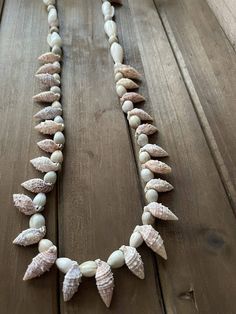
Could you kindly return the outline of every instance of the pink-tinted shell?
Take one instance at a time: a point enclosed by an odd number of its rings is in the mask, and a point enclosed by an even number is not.
[[[41,179],[37,178],[33,179],[31,179],[22,183],[21,186],[22,186],[27,190],[33,193],[47,193],[51,191],[52,191],[54,185],[49,183],[47,183]]]
[[[172,190],[173,188],[173,186],[168,182],[164,180],[157,178],[159,179],[152,179],[146,184],[145,188],[145,192],[150,189],[153,189],[157,191],[158,192],[167,192]]]
[[[57,171],[60,169],[60,165],[59,163],[55,163],[51,161],[51,159],[47,157],[42,156],[40,157],[35,158],[31,160],[30,159],[31,164],[38,170],[42,172]]]
[[[120,100],[121,100],[121,104],[122,103],[127,100],[129,100],[133,102],[133,103],[137,103],[140,102],[145,101],[145,98],[141,95],[137,93],[133,92],[128,92],[126,93],[122,96]]]
[[[151,135],[157,132],[159,130],[156,127],[151,124],[145,123],[147,124],[143,124],[139,125],[137,129],[136,128],[136,133],[134,134],[138,135],[142,134]]]
[[[170,167],[166,164],[163,162],[156,160],[148,160],[144,165],[143,163],[143,167],[148,169],[155,173],[162,174],[168,174],[172,172],[171,167]]]
[[[34,257],[32,261],[29,265],[23,278],[23,280],[28,280],[40,276],[47,271],[49,271],[55,262],[57,257],[57,250],[56,246],[51,246],[47,251],[40,253],[36,256]]]
[[[55,143],[53,140],[49,139],[44,139],[46,140],[39,141],[37,144],[42,150],[46,152],[53,153],[54,151],[62,149],[63,146],[60,144]]]
[[[19,211],[25,214],[26,215],[31,215],[37,212],[42,210],[42,207],[39,207],[35,205],[30,197],[24,194],[13,194],[13,198],[14,206],[19,209]]]
[[[118,73],[119,72],[123,74],[124,76],[124,77],[132,79],[139,79],[141,78],[141,74],[134,68],[128,65],[119,65],[115,67],[115,73]]]
[[[144,110],[137,108],[132,109],[131,111],[129,111],[127,115],[128,119],[132,116],[134,115],[139,117],[141,120],[146,121],[153,121],[152,117],[146,112]]]
[[[21,245],[24,246],[28,246],[37,243],[45,236],[46,232],[46,228],[44,225],[43,227],[36,229],[38,228],[30,228],[23,231],[14,239],[13,244]]]
[[[151,202],[146,206],[144,208],[144,212],[149,212],[155,217],[164,220],[178,220],[178,218],[173,212],[169,210],[169,208],[165,206],[160,203],[155,202]]]
[[[127,89],[135,89],[139,87],[138,84],[135,83],[135,82],[128,78],[120,78],[122,79],[118,80],[116,84],[118,85],[122,85],[123,86]]]
[[[38,59],[40,62],[45,63],[52,63],[56,61],[60,61],[61,59],[60,55],[55,54],[51,52],[46,52],[48,53],[45,53],[39,56]]]
[[[144,266],[142,261],[141,256],[134,247],[128,246],[123,245],[120,249],[124,254],[125,262],[127,266],[134,275],[141,279],[144,279],[145,276],[144,271]]]
[[[39,81],[45,85],[50,87],[54,86],[58,86],[60,85],[60,81],[54,78],[53,75],[52,75],[48,73],[44,73],[42,74],[36,74],[35,77],[40,80]]]
[[[99,293],[103,301],[106,305],[108,308],[110,305],[113,293],[114,285],[114,281],[113,274],[112,274],[110,266],[105,262],[99,259],[95,261],[98,267],[97,268],[95,277],[98,290]]]
[[[42,122],[35,126],[35,129],[44,134],[48,134],[50,135],[54,134],[59,131],[63,131],[64,129],[64,124],[58,123],[54,121],[50,120],[45,120],[47,121]]]
[[[60,95],[59,93],[55,93],[51,91],[45,91],[43,92],[42,92],[34,96],[33,95],[33,100],[37,102],[47,102],[52,103],[50,102],[58,101],[60,99]]]
[[[159,146],[155,144],[147,144],[141,148],[140,151],[141,152],[148,152],[148,154],[152,157],[167,157],[168,155],[168,154],[164,149]]]
[[[62,110],[63,109],[50,106],[48,106],[43,109],[37,112],[34,116],[36,118],[44,120],[50,119],[54,119],[57,116],[62,114]]]
[[[48,63],[43,65],[37,70],[36,74],[47,74],[45,73],[51,74],[60,73],[61,69],[59,65],[58,64]]]
[[[65,302],[70,300],[73,296],[78,290],[79,285],[81,281],[82,274],[79,268],[79,266],[77,262],[73,262],[71,267],[66,274],[64,278],[63,285],[63,297]]]
[[[135,230],[133,231],[139,231],[142,236],[144,240],[148,247],[150,247],[154,252],[158,254],[165,259],[167,259],[167,256],[163,242],[163,241],[158,231],[157,231],[150,225],[144,225],[142,226],[136,226]]]

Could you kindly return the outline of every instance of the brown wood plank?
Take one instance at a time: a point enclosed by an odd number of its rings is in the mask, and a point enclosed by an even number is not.
[[[41,138],[33,128],[35,124],[32,116],[41,106],[33,105],[32,98],[33,94],[39,91],[39,87],[33,77],[38,65],[37,60],[38,55],[49,49],[46,42],[47,30],[47,16],[41,1],[34,0],[30,1],[22,1],[6,0],[4,8],[0,31],[0,90],[0,122],[1,126],[0,141],[0,174],[1,186],[0,191],[1,207],[0,230],[1,228],[0,247],[1,279],[0,284],[0,301],[2,314],[45,313],[57,313],[57,293],[55,268],[50,273],[30,282],[23,282],[22,279],[25,271],[32,258],[38,253],[37,246],[26,248],[13,246],[12,241],[20,231],[28,227],[28,218],[18,212],[12,203],[12,194],[26,192],[19,186],[22,182],[35,176],[41,176],[38,172],[33,170],[28,160],[41,154],[35,143]],[[55,192],[50,195],[45,212],[48,230],[47,236],[54,241],[55,237]]]
[[[63,80],[63,94],[64,114],[66,126],[66,141],[65,160],[59,196],[59,243],[60,255],[69,257],[81,262],[99,257],[106,260],[110,253],[121,245],[128,242],[129,237],[135,225],[139,223],[142,210],[139,192],[138,179],[125,119],[121,110],[115,91],[113,73],[113,66],[109,52],[109,47],[103,29],[103,20],[100,1],[71,1],[58,1],[62,35],[65,42]],[[94,279],[83,280],[78,292],[68,304],[61,301],[61,313],[141,313],[163,313],[161,306],[161,297],[156,286],[155,269],[150,251],[142,247],[141,252],[146,268],[146,279],[142,281],[136,278],[125,268],[114,271],[115,277],[115,289],[111,308],[107,310],[99,297]]]
[[[128,31],[129,37],[124,39],[125,47],[131,57],[135,54],[136,48],[140,50],[150,97],[150,111],[154,114],[160,131],[158,141],[170,154],[168,162],[173,168],[173,174],[168,178],[175,187],[175,192],[161,196],[160,201],[170,206],[180,218],[179,223],[158,223],[158,228],[164,239],[169,258],[166,263],[158,259],[162,289],[167,313],[234,313],[235,309],[234,297],[236,290],[236,286],[234,281],[236,256],[235,249],[235,218],[200,125],[171,49],[154,4],[151,0],[129,0],[131,11],[130,18],[122,18],[122,34]],[[131,23],[133,18],[137,37],[132,31]],[[128,10],[126,6],[123,10]],[[197,44],[194,49],[198,49]],[[130,62],[129,57],[126,62]]]

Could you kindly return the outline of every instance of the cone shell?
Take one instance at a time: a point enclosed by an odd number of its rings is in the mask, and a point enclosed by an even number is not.
[[[128,112],[128,115],[127,116],[128,120],[131,116],[135,116],[134,115],[139,117],[141,119],[139,120],[148,121],[153,121],[152,117],[146,112],[144,110],[136,108],[135,108]]]
[[[45,85],[50,87],[54,86],[58,86],[60,85],[60,81],[54,78],[53,75],[46,73],[48,74],[36,74],[35,77],[40,80],[39,81]]]
[[[164,220],[178,220],[178,217],[171,212],[168,207],[165,206],[160,203],[155,202],[151,202],[146,206],[144,208],[144,212],[149,212],[155,217]]]
[[[46,52],[48,53],[45,53],[39,56],[38,59],[40,62],[45,63],[52,63],[58,61],[62,60],[61,59],[61,56],[51,52]]]
[[[139,150],[141,151],[139,152],[146,152],[152,157],[167,157],[168,155],[168,154],[164,149],[159,146],[155,144],[147,144]]]
[[[168,174],[172,172],[171,167],[170,167],[166,164],[163,162],[156,160],[148,160],[144,165],[143,163],[143,167],[148,169],[155,173],[162,174]]]
[[[145,225],[141,226],[137,226],[134,230],[140,232],[144,240],[148,247],[150,247],[155,253],[159,254],[162,258],[167,259],[167,256],[163,242],[163,241],[159,233],[150,225]]]
[[[63,131],[64,129],[64,124],[58,123],[54,121],[50,120],[45,120],[47,121],[42,122],[35,126],[35,129],[44,134],[48,134],[50,135],[54,134],[59,131]]]
[[[31,215],[37,212],[42,210],[42,207],[40,206],[36,206],[33,202],[31,198],[24,194],[13,194],[13,202],[15,207],[19,209],[19,211],[26,215]]]
[[[105,262],[99,259],[95,261],[98,267],[97,268],[95,277],[98,290],[99,293],[103,301],[106,305],[108,308],[110,305],[113,293],[114,285],[114,281],[110,266]]]
[[[57,64],[53,63],[48,63],[43,65],[37,70],[36,74],[44,74],[42,73],[47,74],[45,73],[51,74],[60,73],[61,67],[60,69],[60,65],[56,63]]]
[[[49,119],[53,119],[57,116],[62,114],[62,109],[60,108],[49,106],[46,107],[35,114],[34,117],[40,119],[45,120]]]
[[[46,183],[46,182],[41,179],[37,178],[34,179],[31,179],[22,183],[21,186],[22,186],[27,190],[33,193],[47,193],[53,190],[53,184]]]
[[[137,129],[136,128],[136,133],[134,134],[138,135],[142,134],[151,135],[157,132],[159,130],[156,127],[151,124],[145,123],[147,124],[143,124],[139,125]]]
[[[119,73],[118,72],[122,73],[124,77],[132,79],[139,79],[141,78],[141,74],[135,69],[132,67],[128,65],[122,65],[124,64],[120,65],[119,65],[115,67],[115,73]]]
[[[28,246],[37,243],[45,236],[46,232],[46,228],[44,225],[43,227],[36,229],[38,228],[30,228],[23,231],[14,239],[13,244],[21,245],[24,246]]]
[[[47,139],[37,142],[37,144],[39,147],[40,148],[44,151],[49,153],[53,153],[54,151],[62,149],[62,145],[60,144],[56,144],[53,140],[49,139]]]
[[[134,89],[139,88],[139,85],[135,83],[135,82],[128,78],[120,78],[122,79],[118,80],[116,84],[118,85],[122,85],[123,86],[127,89]]]
[[[167,192],[172,190],[173,188],[173,186],[171,184],[164,180],[160,179],[152,179],[146,184],[145,188],[145,192],[150,189],[153,189],[157,191],[158,192]]]
[[[23,278],[23,280],[28,280],[40,276],[47,271],[49,271],[52,266],[55,262],[57,257],[57,250],[56,246],[51,246],[48,250],[38,254],[38,255],[34,257],[32,261],[29,265]]]
[[[82,274],[79,268],[79,266],[77,262],[73,262],[71,267],[66,274],[64,278],[63,285],[63,297],[65,302],[70,300],[77,291],[80,283],[81,281]]]
[[[140,255],[134,247],[128,246],[123,245],[120,249],[122,251],[123,251],[125,259],[125,262],[130,271],[139,278],[143,280],[145,276],[144,271],[144,266]]]
[[[122,96],[120,100],[121,100],[121,104],[122,103],[127,100],[134,102],[132,103],[136,103],[140,102],[145,101],[145,98],[141,95],[137,93],[133,92],[128,92],[126,93]]]
[[[33,166],[38,170],[42,172],[57,171],[60,169],[60,165],[59,163],[55,163],[51,161],[51,159],[47,157],[41,156],[42,157],[35,158],[31,160],[30,161]]]
[[[36,102],[51,102],[49,103],[56,101],[58,101],[60,98],[60,94],[52,92],[53,91],[46,91],[42,92],[34,96],[33,95],[33,100]]]

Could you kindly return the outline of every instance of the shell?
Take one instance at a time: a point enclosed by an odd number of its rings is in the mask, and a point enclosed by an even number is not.
[[[55,184],[57,180],[57,176],[56,172],[52,171],[48,171],[50,172],[47,172],[44,176],[43,180],[47,183]],[[59,167],[60,169],[60,164]]]
[[[122,85],[123,86],[127,89],[135,89],[139,87],[138,84],[135,83],[135,82],[128,78],[122,78],[118,80],[116,84],[118,85]]]
[[[46,203],[46,195],[44,193],[40,193],[36,195],[33,200],[33,204],[42,210]]]
[[[54,5],[55,4],[55,0],[43,0],[43,3],[48,6],[50,5]]]
[[[63,154],[61,150],[56,150],[58,151],[54,151],[50,157],[51,161],[55,163],[62,163],[63,161]]]
[[[132,79],[136,79],[140,80],[141,78],[141,74],[134,68],[128,65],[121,64],[123,65],[119,65],[115,67],[115,73],[119,72],[123,74],[124,77]]]
[[[13,198],[14,206],[19,209],[19,211],[25,214],[26,215],[31,215],[43,209],[42,208],[41,206],[36,206],[33,202],[31,198],[24,194],[13,194]]]
[[[111,45],[111,46],[110,50],[112,58],[113,58],[114,63],[122,63],[124,55],[122,46],[119,43],[115,42]]]
[[[159,196],[157,191],[153,189],[150,189],[146,191],[145,196],[145,197],[147,201],[147,203],[156,202],[157,202],[158,198],[158,196]]]
[[[49,74],[60,73],[61,69],[60,65],[57,64],[59,63],[47,63],[43,65],[37,70],[36,74],[47,74],[47,73]]]
[[[29,220],[29,226],[30,228],[34,228],[38,229],[44,226],[45,226],[45,219],[43,215],[39,213],[35,213],[37,214],[32,215]]]
[[[70,300],[77,291],[80,283],[81,281],[82,274],[80,270],[79,266],[77,262],[73,262],[71,267],[64,277],[63,286],[63,290],[62,288],[63,293],[63,297],[65,302]]]
[[[73,261],[70,259],[65,257],[61,257],[56,260],[56,264],[59,270],[64,273],[66,274],[72,266],[74,261]]]
[[[145,98],[141,95],[137,93],[133,92],[129,92],[127,93],[126,93],[122,96],[121,100],[121,104],[122,103],[127,100],[129,100],[133,102],[133,103],[137,103],[140,102],[145,101]]]
[[[44,120],[49,119],[53,119],[57,116],[62,114],[62,109],[53,107],[52,106],[48,106],[38,112],[34,115],[34,118],[36,118]]]
[[[143,212],[142,217],[141,217],[143,225],[153,225],[155,222],[155,217],[149,212]]]
[[[107,261],[108,265],[113,268],[119,268],[123,266],[125,262],[124,255],[122,251],[121,250],[117,250],[113,252],[109,257]]]
[[[81,264],[80,265],[80,269],[82,273],[83,276],[86,277],[91,277],[95,276],[97,268],[97,264],[93,261],[87,261]]]
[[[142,245],[143,241],[143,239],[140,233],[138,232],[133,232],[130,237],[129,241],[129,245],[136,248]]]
[[[114,285],[114,281],[113,274],[112,274],[110,266],[105,262],[98,259],[96,260],[97,267],[96,276],[95,274],[96,283],[98,290],[99,293],[103,301],[106,305],[108,308],[110,305],[113,293]]]
[[[137,116],[131,116],[129,120],[129,124],[131,128],[136,129],[141,123],[141,121],[139,117]]]
[[[22,183],[21,186],[22,186],[27,190],[33,193],[47,193],[53,190],[53,185],[47,183],[41,179],[37,178],[33,178],[35,179],[31,179]]]
[[[168,155],[168,154],[164,149],[159,146],[155,144],[147,144],[139,150],[141,151],[139,152],[146,152],[152,157],[167,157]]]
[[[47,251],[50,247],[54,246],[53,245],[52,241],[51,241],[47,239],[41,239],[38,244],[38,249],[39,253],[40,253]]]
[[[61,60],[61,56],[57,54],[50,52],[46,52],[48,53],[45,53],[39,56],[38,59],[40,62],[47,63],[52,63],[56,61],[59,62]]]
[[[65,143],[65,138],[63,133],[59,131],[60,132],[56,132],[53,138],[54,142],[57,144],[64,145]]]
[[[141,109],[136,108],[132,109],[132,110],[128,112],[128,120],[131,116],[135,116],[134,115],[139,117],[141,120],[146,121],[153,121],[153,119],[148,113]]]
[[[62,149],[62,144],[56,144],[53,140],[49,139],[47,139],[37,142],[37,144],[43,151],[47,152],[52,153],[57,150]]]
[[[110,2],[106,1],[102,4],[102,12],[105,18],[105,16],[110,16],[112,18],[114,15],[115,11],[113,6],[111,6]]]
[[[162,174],[167,174],[171,173],[172,170],[170,166],[169,167],[166,163],[156,160],[148,160],[144,165],[143,163],[143,167],[148,169],[155,173]]]
[[[38,170],[42,172],[57,171],[60,169],[60,164],[58,163],[54,163],[51,159],[47,157],[42,156],[40,157],[35,158],[31,160],[30,159],[31,164]]]
[[[21,245],[24,246],[28,246],[37,243],[45,236],[46,232],[46,227],[44,226],[40,228],[30,228],[23,231],[14,239],[13,244]]]
[[[145,134],[140,134],[139,136],[138,134],[137,140],[137,144],[141,147],[147,144],[148,144],[148,142],[149,140],[147,135]]]
[[[136,136],[142,134],[151,135],[159,131],[158,130],[155,126],[154,126],[151,124],[145,123],[147,124],[141,124],[136,130]]]
[[[113,20],[109,20],[105,22],[104,27],[105,32],[109,38],[110,37],[113,36],[117,36],[117,28],[116,24]]]
[[[124,245],[119,249],[124,253],[125,263],[131,272],[139,278],[142,279],[146,278],[145,277],[144,270],[144,266],[142,261],[141,256],[134,247]]]
[[[57,10],[54,8],[53,8],[49,11],[48,16],[48,23],[50,27],[57,26],[59,26],[58,18],[57,14]]]
[[[141,164],[143,164],[149,160],[150,160],[151,157],[150,156],[147,152],[139,152],[139,160]]]
[[[60,94],[52,92],[53,91],[45,91],[43,92],[42,92],[38,94],[33,96],[33,100],[36,102],[51,102],[49,103],[56,101],[60,99]]]
[[[49,271],[52,266],[55,262],[57,257],[57,250],[56,246],[51,246],[47,251],[40,253],[36,256],[34,257],[32,261],[29,265],[27,269],[23,278],[24,281],[27,280],[40,276],[47,271]]]
[[[152,171],[148,169],[145,168],[141,170],[140,175],[143,181],[147,183],[149,181],[154,178],[154,175]]]
[[[178,220],[178,218],[175,214],[170,211],[168,207],[165,206],[160,203],[155,202],[151,202],[146,206],[144,208],[144,212],[149,212],[155,217],[164,220]]]
[[[62,39],[58,33],[56,32],[52,32],[50,39],[50,46],[52,47],[56,45],[56,46],[61,47],[62,47]]]
[[[145,187],[145,192],[150,189],[153,189],[157,191],[158,192],[167,192],[172,190],[173,188],[173,186],[171,184],[164,180],[157,178],[159,179],[153,179],[148,182]]]
[[[116,85],[116,92],[119,97],[122,97],[127,91],[125,87],[121,85]]]
[[[35,77],[41,82],[45,85],[50,87],[54,86],[58,86],[60,85],[60,81],[55,79],[53,76],[53,75],[46,73],[47,74],[42,73],[44,74],[36,74]]]
[[[35,129],[44,134],[48,134],[50,135],[54,134],[59,131],[63,131],[64,129],[64,124],[58,123],[54,122],[56,121],[49,120],[45,120],[47,121],[42,122],[35,126]]]
[[[159,233],[150,225],[145,225],[141,226],[136,226],[136,227],[134,231],[136,231],[140,232],[144,240],[148,247],[150,247],[154,252],[158,254],[165,259],[167,259],[167,256],[163,242],[163,241]]]
[[[123,101],[122,108],[123,112],[126,113],[127,113],[134,108],[133,103],[130,101],[125,101],[124,103]]]

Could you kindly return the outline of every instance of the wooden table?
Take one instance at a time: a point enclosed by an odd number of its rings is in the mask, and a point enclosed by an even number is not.
[[[133,276],[126,268],[114,271],[116,285],[111,308],[106,309],[97,292],[94,279],[84,280],[72,301],[63,303],[61,289],[63,277],[54,266],[52,271],[36,280],[23,283],[22,278],[28,264],[37,252],[37,247],[24,248],[13,246],[11,242],[17,234],[28,226],[28,218],[17,212],[12,203],[12,194],[24,192],[20,185],[23,181],[38,176],[38,172],[29,164],[29,160],[42,154],[35,144],[41,137],[34,129],[35,122],[32,117],[42,106],[32,103],[32,96],[40,91],[40,86],[33,77],[38,67],[37,56],[49,50],[46,42],[47,28],[47,15],[41,0],[1,0],[0,55],[0,123],[1,127],[0,148],[1,205],[0,228],[0,261],[1,269],[0,292],[0,314],[78,313],[85,314],[113,313],[138,314],[171,313],[186,314],[236,314],[236,225],[235,216],[236,194],[236,111],[235,107],[236,93],[235,52],[206,1],[202,0],[127,0],[116,11],[116,19],[119,30],[119,39],[125,50],[125,62],[137,68],[144,75],[140,91],[147,99],[143,108],[153,115],[159,130],[158,137],[152,137],[151,142],[161,144],[171,155],[166,161],[173,167],[173,173],[166,178],[175,186],[175,191],[161,196],[160,201],[171,208],[179,217],[179,222],[157,222],[157,227],[164,240],[168,255],[167,262],[155,256],[144,245],[140,249],[145,265],[146,279],[142,281]],[[44,213],[47,220],[47,237],[57,243],[60,256],[66,256],[81,262],[99,257],[105,260],[112,251],[126,243],[135,225],[139,224],[144,200],[136,162],[137,150],[116,96],[113,75],[113,65],[103,27],[100,1],[90,0],[58,0],[61,34],[64,41],[64,55],[62,81],[66,142],[65,159],[58,185],[50,195]]]

